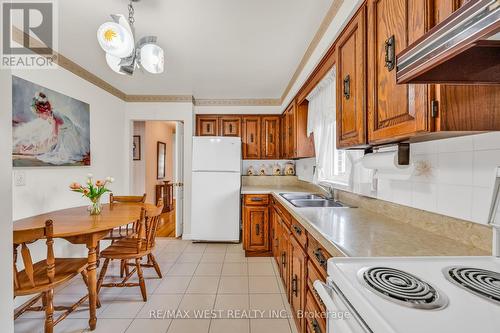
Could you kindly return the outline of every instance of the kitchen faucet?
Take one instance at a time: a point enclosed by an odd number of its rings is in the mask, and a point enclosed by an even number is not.
[[[499,219],[500,212],[497,211],[500,205],[500,167],[497,167],[495,179],[493,189],[492,200],[489,213],[488,222],[493,228],[493,242],[492,255],[500,259],[500,221],[496,221]]]
[[[316,184],[327,193],[327,199],[331,200],[335,200],[335,188],[329,183],[323,182]]]

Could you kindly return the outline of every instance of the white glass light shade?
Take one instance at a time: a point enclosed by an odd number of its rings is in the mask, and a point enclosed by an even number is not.
[[[108,53],[107,52],[105,56],[108,66],[115,72],[123,75],[126,73],[121,72],[120,69],[120,63],[122,59],[118,57],[116,57]]]
[[[146,44],[141,47],[140,52],[140,63],[143,68],[147,71],[154,74],[162,73],[164,70],[164,52],[162,48],[155,44]]]
[[[134,49],[134,39],[131,31],[119,24],[114,22],[106,22],[99,27],[97,33],[97,38],[100,45],[106,53],[116,57],[122,58],[130,56]]]

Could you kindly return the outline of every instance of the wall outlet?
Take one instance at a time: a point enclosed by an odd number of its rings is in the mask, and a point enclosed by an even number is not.
[[[25,186],[26,184],[26,175],[24,171],[16,171],[14,175],[15,183],[16,186]]]

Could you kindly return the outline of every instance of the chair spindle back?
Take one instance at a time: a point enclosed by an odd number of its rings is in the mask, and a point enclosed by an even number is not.
[[[14,290],[20,288],[19,272],[17,268],[17,249],[20,244],[21,246],[21,255],[25,271],[31,286],[31,287],[35,287],[33,262],[28,245],[40,239],[46,238],[47,252],[46,260],[47,266],[47,277],[50,283],[54,282],[55,272],[55,260],[53,246],[53,220],[47,220],[44,227],[40,227],[38,228],[14,231],[13,236],[13,259],[14,281]]]
[[[163,208],[163,201],[159,199],[159,204],[153,209],[148,210],[142,209],[141,214],[141,219],[139,223],[139,229],[138,234],[139,239],[137,248],[138,254],[141,250],[145,250],[153,249],[155,245],[155,240]]]

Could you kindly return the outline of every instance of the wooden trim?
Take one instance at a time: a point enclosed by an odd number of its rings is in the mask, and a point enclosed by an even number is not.
[[[195,98],[191,95],[125,95],[124,101],[129,102],[181,102],[181,103],[185,102],[189,102],[193,103]]]
[[[327,29],[333,20],[344,1],[345,0],[334,0],[322,21],[317,31],[309,45],[307,49],[292,77],[281,97],[281,103],[283,103],[286,97],[290,91],[292,87],[296,82],[300,74],[309,60],[312,54],[318,45],[320,41],[324,35]]]
[[[261,99],[194,99],[194,104],[197,106],[281,106],[281,99],[267,99],[263,98]]]

